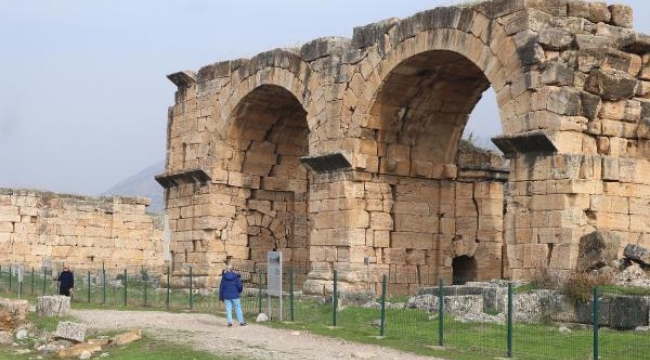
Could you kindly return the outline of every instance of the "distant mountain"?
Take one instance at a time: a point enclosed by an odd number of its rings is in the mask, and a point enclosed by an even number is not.
[[[110,195],[133,196],[139,196],[146,197],[151,199],[151,205],[147,208],[147,212],[152,213],[164,213],[164,189],[155,181],[154,176],[164,173],[165,161],[160,161],[146,168],[134,175],[120,182],[104,192],[100,195],[106,196]]]

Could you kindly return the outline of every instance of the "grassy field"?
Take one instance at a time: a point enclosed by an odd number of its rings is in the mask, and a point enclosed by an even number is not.
[[[177,345],[144,337],[143,339],[124,346],[116,347],[107,347],[102,351],[109,354],[109,359],[133,360],[246,360],[242,357],[224,357],[204,352],[197,351]],[[25,354],[18,354],[13,350],[4,348],[0,348],[0,359],[7,359],[26,360],[35,359],[35,355],[37,351]],[[58,357],[53,355],[49,357],[39,354],[39,359],[54,359]],[[97,358],[96,354],[93,358]]]

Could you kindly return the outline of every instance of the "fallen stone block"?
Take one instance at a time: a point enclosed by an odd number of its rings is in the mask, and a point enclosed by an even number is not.
[[[18,321],[22,321],[26,319],[29,307],[29,304],[27,300],[5,299],[0,299],[0,309],[6,310]]]
[[[86,329],[86,325],[78,323],[68,322],[59,322],[56,330],[53,335],[56,338],[70,340],[76,342],[84,342],[85,338]]]
[[[100,352],[103,349],[100,345],[92,343],[79,343],[64,349],[62,349],[57,352],[57,357],[62,358],[76,358],[86,351],[92,353]]]
[[[56,295],[58,296],[44,296],[38,297],[38,301],[36,307],[36,313],[40,316],[45,316],[49,317],[56,316],[62,316],[67,315],[70,309],[70,297],[64,296]]]
[[[111,344],[116,345],[122,345],[130,343],[134,341],[139,340],[142,338],[141,330],[140,329],[136,329],[125,333],[114,336],[111,340]]]
[[[579,244],[579,253],[577,267],[577,271],[587,271],[600,268],[608,265],[617,258],[618,250],[620,243],[619,237],[613,233],[605,231],[595,231],[581,237]]]
[[[647,249],[639,245],[633,244],[628,244],[624,250],[624,257],[625,257],[637,263],[644,265],[650,265],[650,254]]]

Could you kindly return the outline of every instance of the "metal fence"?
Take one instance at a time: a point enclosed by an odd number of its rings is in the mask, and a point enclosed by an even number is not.
[[[477,353],[490,357],[512,357],[521,359],[650,359],[650,332],[647,325],[649,297],[637,298],[614,308],[620,314],[615,314],[612,305],[616,299],[595,289],[590,299],[576,307],[577,316],[569,317],[562,314],[563,309],[550,295],[541,314],[535,321],[523,321],[518,309],[526,306],[526,298],[515,306],[513,288],[511,283],[495,292],[489,289],[473,295],[451,294],[449,289],[458,289],[441,283],[436,287],[422,288],[415,297],[388,296],[385,276],[379,297],[373,293],[358,294],[339,291],[336,271],[332,274],[333,294],[327,297],[304,296],[294,285],[295,272],[290,268],[283,276],[284,290],[282,297],[268,297],[266,291],[266,274],[262,271],[246,277],[245,288],[241,299],[245,316],[251,321],[261,313],[265,313],[271,320],[323,326],[328,329],[344,329],[355,332],[361,338],[377,337],[387,344],[400,344],[402,348],[427,349]],[[75,275],[74,304],[92,303],[110,308],[149,308],[169,311],[224,312],[224,306],[215,290],[194,289],[191,269],[186,275],[188,288],[161,287],[171,281],[150,276],[145,269],[131,274],[126,271],[109,275],[103,269]],[[32,269],[20,273],[10,266],[0,266],[0,291],[7,296],[33,299],[38,296],[58,294],[58,288],[51,271],[39,271]],[[468,319],[458,315],[473,313],[475,309],[464,309],[454,301],[472,296],[483,300],[479,302],[481,317]],[[634,319],[645,325],[628,329],[613,323],[615,319]],[[485,301],[501,301],[501,305],[485,304]],[[163,276],[171,276],[168,270]]]

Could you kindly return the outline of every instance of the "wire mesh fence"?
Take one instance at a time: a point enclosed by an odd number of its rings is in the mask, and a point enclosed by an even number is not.
[[[489,357],[513,357],[522,359],[650,359],[649,296],[621,296],[595,290],[590,299],[582,302],[570,301],[555,292],[516,293],[511,284],[448,286],[441,281],[438,286],[422,286],[414,296],[392,295],[386,291],[385,277],[380,295],[370,291],[345,292],[337,290],[336,272],[332,274],[334,292],[327,296],[306,296],[296,286],[296,274],[301,272],[291,268],[282,274],[283,289],[282,296],[269,296],[267,292],[267,274],[263,271],[238,270],[246,273],[241,300],[243,312],[250,322],[262,312],[272,321],[279,323],[292,323],[316,329],[327,328],[330,334],[343,333],[356,339],[379,338],[385,344],[399,344],[401,348],[447,350],[479,354]],[[226,310],[216,290],[195,287],[192,272],[173,276],[186,277],[186,287],[170,287],[170,271],[152,277],[146,270],[108,273],[102,269],[75,274],[73,305],[86,303],[113,308],[146,308],[170,311],[193,311],[219,314]],[[58,294],[56,275],[50,270],[16,270],[17,266],[0,266],[0,291],[8,297],[31,298]]]

